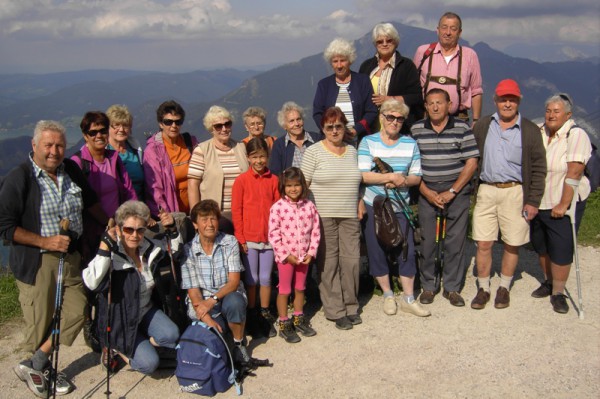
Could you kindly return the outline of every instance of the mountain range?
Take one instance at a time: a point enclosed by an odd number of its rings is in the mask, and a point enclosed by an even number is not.
[[[283,130],[276,124],[276,114],[284,102],[292,100],[306,108],[305,125],[308,130],[317,130],[312,118],[312,102],[318,81],[333,72],[320,53],[263,72],[253,71],[238,71],[234,69],[180,73],[94,70],[43,75],[0,75],[0,140],[4,139],[0,151],[0,175],[4,175],[11,166],[23,160],[23,153],[29,151],[29,141],[12,137],[31,135],[35,122],[40,119],[57,119],[65,123],[71,135],[68,142],[74,142],[81,138],[77,128],[82,115],[89,110],[104,110],[113,103],[126,104],[134,116],[133,134],[139,139],[157,130],[155,110],[162,101],[172,98],[181,103],[186,111],[186,121],[183,128],[203,140],[209,138],[202,125],[202,118],[209,107],[214,104],[222,105],[231,111],[236,121],[233,136],[238,139],[246,136],[240,116],[248,106],[259,105],[268,111],[266,134],[279,136]],[[523,96],[520,110],[525,117],[536,120],[544,116],[544,100],[556,92],[566,92],[572,96],[576,105],[574,114],[579,124],[584,125],[595,143],[600,145],[600,75],[598,64],[588,61],[577,61],[550,63],[539,63],[526,58],[515,58],[493,49],[485,43],[479,42],[472,46],[478,54],[482,70],[484,94],[484,114],[494,113],[493,92],[497,82],[505,78],[513,78],[520,84]],[[398,50],[411,59],[419,45],[437,41],[436,32],[395,23],[402,39]],[[356,40],[357,60],[350,69],[357,70],[361,62],[375,54],[370,32]],[[21,150],[16,149],[25,142],[28,148]],[[470,46],[469,42],[461,41],[461,45]]]

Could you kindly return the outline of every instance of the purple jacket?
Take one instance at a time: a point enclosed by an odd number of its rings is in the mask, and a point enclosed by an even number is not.
[[[144,170],[146,197],[146,203],[150,209],[152,215],[158,215],[159,206],[168,212],[179,212],[176,190],[176,185],[174,172],[172,164],[164,145],[162,132],[158,132],[148,139],[144,153],[144,161],[143,166]],[[196,146],[198,142],[194,136],[191,135],[192,147]]]

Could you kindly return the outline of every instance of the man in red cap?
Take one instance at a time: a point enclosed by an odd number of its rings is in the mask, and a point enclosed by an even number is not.
[[[544,191],[546,168],[546,155],[539,130],[534,123],[522,117],[518,111],[522,95],[518,85],[513,79],[505,79],[498,83],[494,96],[497,112],[480,120],[474,127],[474,133],[480,153],[479,167],[480,173],[480,183],[473,215],[473,238],[477,243],[476,263],[479,289],[471,304],[472,309],[483,309],[490,298],[490,277],[492,261],[492,247],[498,236],[500,230],[504,248],[501,267],[500,284],[496,294],[494,306],[499,309],[508,307],[510,302],[509,290],[518,261],[519,247],[529,241],[529,222],[536,216]]]

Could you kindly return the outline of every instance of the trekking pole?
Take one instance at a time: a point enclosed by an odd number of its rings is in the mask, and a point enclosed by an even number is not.
[[[443,272],[444,260],[444,249],[446,230],[446,209],[445,207],[441,209],[439,208],[436,209],[436,233],[435,240],[436,244],[435,251],[435,286],[437,287],[440,279]]]
[[[565,181],[574,191],[572,201],[567,213],[570,219],[571,223],[573,239],[574,251],[574,257],[576,269],[576,276],[578,296],[579,310],[579,319],[583,320],[584,318],[581,281],[577,243],[576,214],[576,205],[578,197],[578,187],[580,182],[579,180],[567,178]]]
[[[55,300],[55,306],[52,321],[52,328],[51,332],[52,340],[52,350],[49,361],[52,366],[49,380],[51,385],[47,392],[47,398],[50,398],[51,392],[53,398],[56,398],[56,387],[58,372],[58,360],[60,341],[60,323],[63,300],[63,292],[64,263],[67,252],[62,252],[59,258],[58,273],[57,278]],[[60,235],[68,236],[69,225],[70,223],[69,219],[64,218],[59,222],[60,230]]]
[[[112,284],[113,254],[111,250],[111,259],[109,268],[108,273],[108,281],[107,304],[107,324],[106,331],[107,353],[107,373],[106,382],[107,380],[106,392],[105,392],[107,399],[110,398],[111,391],[110,390],[110,376],[112,365],[112,355],[110,335],[111,335],[111,328],[112,306]],[[115,222],[113,218],[110,218],[107,225],[107,231],[115,226]]]

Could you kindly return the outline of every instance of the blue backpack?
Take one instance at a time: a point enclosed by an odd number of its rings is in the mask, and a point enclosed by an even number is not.
[[[232,357],[226,342],[217,330],[201,322],[193,322],[182,334],[177,347],[177,366],[175,372],[181,391],[207,396],[212,396],[219,392],[226,392],[234,383],[239,396],[242,391],[236,379],[236,372]]]

